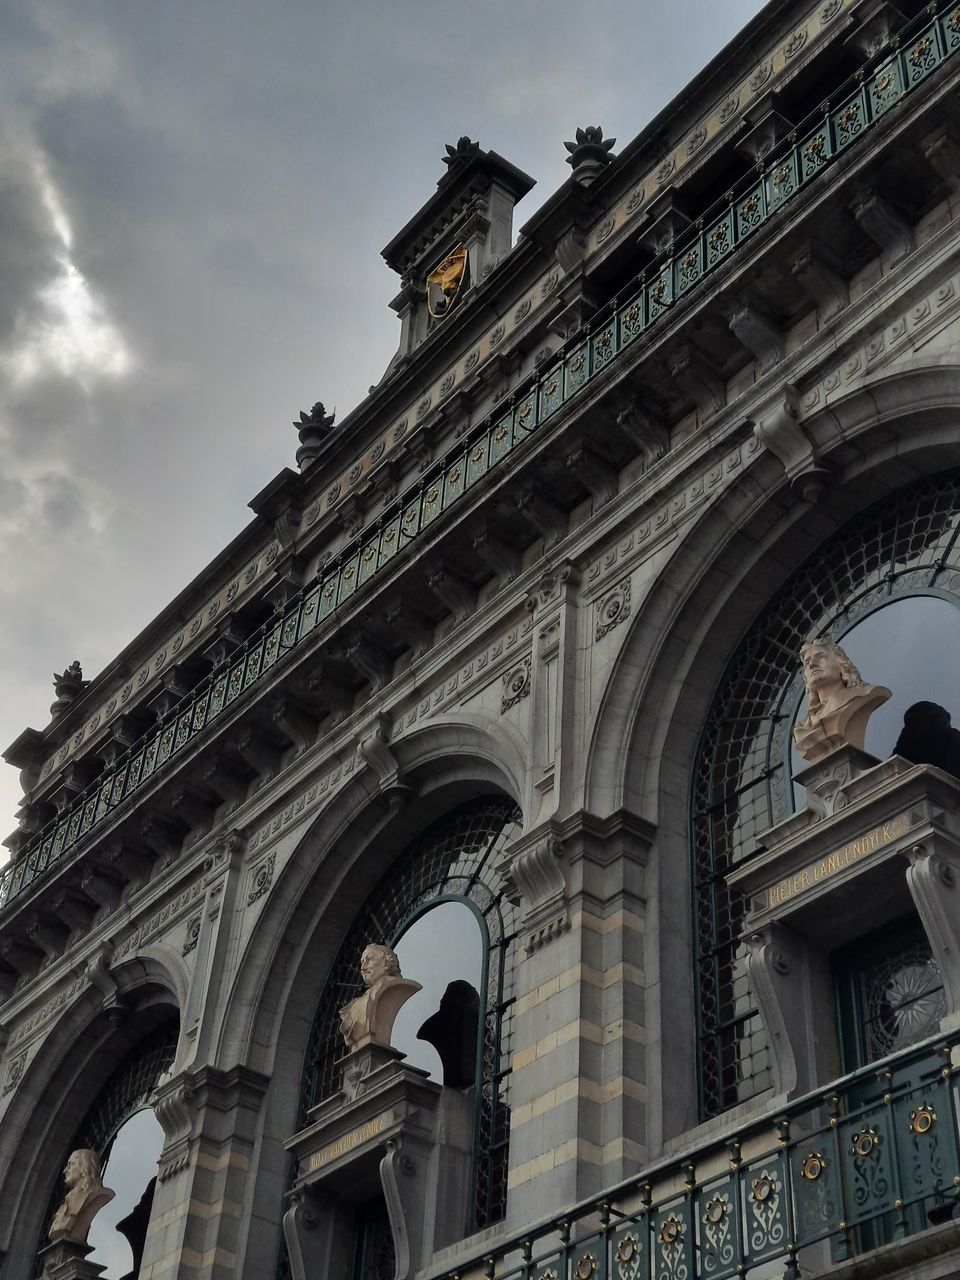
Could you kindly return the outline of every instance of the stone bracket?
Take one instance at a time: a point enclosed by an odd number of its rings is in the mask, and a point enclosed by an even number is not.
[[[520,897],[527,953],[537,950],[565,932],[569,927],[566,878],[563,869],[561,844],[552,833],[540,834],[532,840],[520,838],[507,848],[501,867],[505,876]]]
[[[892,265],[906,257],[913,249],[913,238],[911,226],[902,215],[879,193],[871,191],[860,191],[849,205],[854,218],[864,231],[878,246]]]
[[[813,247],[807,247],[796,257],[791,265],[791,273],[803,289],[816,304],[824,321],[832,319],[848,304],[849,298],[847,283],[825,260]]]
[[[639,453],[642,459],[644,470],[648,470],[669,451],[671,444],[669,427],[659,416],[640,404],[639,399],[631,398],[621,402],[616,414],[617,424]]]
[[[767,314],[750,301],[743,301],[730,315],[728,327],[737,339],[758,361],[762,373],[766,373],[782,360],[784,353],[784,337],[782,331]]]
[[[391,807],[398,807],[409,799],[415,790],[405,781],[400,763],[389,746],[391,719],[386,715],[379,715],[367,736],[361,738],[359,745],[359,754],[378,778],[380,794],[389,801]]]
[[[786,383],[783,396],[769,413],[764,414],[753,426],[754,435],[782,464],[792,489],[805,501],[816,502],[822,498],[828,484],[829,472],[820,462],[814,444],[799,421],[799,396],[795,386]]]
[[[670,373],[674,380],[679,383],[695,404],[702,422],[708,420],[724,406],[726,399],[726,389],[723,379],[708,360],[699,352],[688,346],[683,346],[670,361]]]

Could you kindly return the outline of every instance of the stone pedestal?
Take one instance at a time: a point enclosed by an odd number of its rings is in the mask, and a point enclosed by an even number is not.
[[[49,1245],[41,1254],[43,1262],[42,1280],[97,1280],[105,1270],[104,1266],[87,1261],[88,1256],[94,1251],[93,1246],[62,1240]]]
[[[328,1099],[310,1111],[310,1125],[285,1144],[296,1160],[296,1174],[283,1225],[294,1280],[311,1280],[315,1277],[349,1275],[352,1264],[358,1217],[364,1206],[381,1196],[386,1206],[396,1259],[395,1280],[408,1280],[436,1251],[462,1238],[467,1231],[474,1134],[474,1093],[436,1085],[419,1069],[403,1065],[400,1052],[372,1044],[345,1059],[344,1080],[353,1091]]]
[[[752,899],[743,934],[752,989],[768,1032],[775,1089],[787,1097],[803,1093],[840,1071],[832,1012],[831,952],[913,912],[918,918],[942,974],[947,1006],[943,1030],[960,1024],[960,782],[934,768],[893,757],[882,763],[848,746],[799,773],[795,780],[807,788],[807,807],[761,837],[766,850],[727,875],[728,885]]]

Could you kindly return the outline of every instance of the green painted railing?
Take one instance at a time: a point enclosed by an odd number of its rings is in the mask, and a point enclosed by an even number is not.
[[[717,268],[800,191],[812,182],[960,48],[960,7],[954,3],[937,16],[929,10],[872,60],[795,133],[798,140],[766,161],[762,169],[710,209],[668,254],[661,256],[558,351],[549,369],[521,384],[506,407],[497,410],[355,540],[288,606],[283,616],[254,635],[226,667],[209,677],[159,726],[77,798],[69,809],[31,838],[14,864],[0,873],[0,905],[15,897],[72,848],[277,664],[411,543],[427,531],[441,513],[456,505],[485,474],[497,467]]]
[[[684,1158],[660,1164],[645,1173],[477,1255],[437,1280],[714,1280],[778,1274],[792,1280],[830,1264],[907,1237],[951,1218],[960,1207],[960,1152],[957,1122],[957,1086],[949,1045],[933,1043],[854,1074],[796,1102],[774,1117],[739,1131]],[[802,1253],[819,1246],[817,1258]]]

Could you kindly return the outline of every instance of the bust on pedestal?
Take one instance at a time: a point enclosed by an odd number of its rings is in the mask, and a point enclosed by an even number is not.
[[[366,991],[340,1009],[340,1029],[349,1053],[344,1061],[343,1090],[348,1099],[356,1098],[363,1089],[364,1083],[373,1071],[389,1062],[401,1059],[403,1055],[390,1046],[395,1020],[402,1006],[421,989],[421,984],[402,977],[397,956],[390,947],[383,944],[370,944],[363,951],[360,970]]]
[[[794,737],[799,754],[812,765],[844,745],[863,751],[866,725],[872,712],[891,697],[891,690],[866,683],[853,663],[839,645],[821,641],[815,641],[802,646],[801,652],[804,680],[809,706],[808,715],[794,727]]]
[[[85,1261],[93,1249],[86,1242],[93,1219],[100,1210],[114,1198],[115,1193],[103,1185],[98,1154],[91,1149],[79,1149],[70,1154],[63,1174],[67,1187],[67,1193],[53,1220],[48,1234],[51,1243],[43,1252],[43,1280],[94,1280],[105,1268]]]

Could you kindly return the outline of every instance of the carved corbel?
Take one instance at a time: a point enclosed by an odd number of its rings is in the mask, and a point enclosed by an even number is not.
[[[98,753],[107,768],[112,767],[133,745],[140,735],[133,719],[129,714],[121,714],[111,724],[109,728],[109,736],[100,749]]]
[[[628,438],[641,457],[645,471],[649,469],[669,451],[671,443],[669,427],[658,415],[640,404],[638,400],[631,399],[621,402],[616,414],[617,425]]]
[[[21,977],[26,977],[34,973],[40,968],[44,958],[44,951],[36,945],[31,936],[15,935],[0,940],[0,959],[8,968]]]
[[[26,923],[26,934],[31,944],[44,954],[43,965],[49,964],[63,954],[71,932],[63,926],[61,922],[52,916],[36,914]]]
[[[801,1080],[797,1035],[806,1031],[793,958],[773,936],[774,929],[749,936],[744,963],[751,987],[760,1008],[770,1049],[770,1060],[774,1094],[795,1093]]]
[[[911,846],[905,851],[909,864],[906,875],[909,888],[942,977],[947,1000],[949,1021],[952,1028],[960,1027],[960,890],[957,883],[957,867],[952,859],[938,848],[937,837],[932,837],[922,843]]]
[[[129,1011],[127,999],[121,992],[118,984],[109,971],[113,956],[112,948],[105,944],[95,953],[86,966],[85,974],[92,987],[102,995],[102,1007],[114,1023],[122,1021]]]
[[[941,124],[938,128],[924,138],[921,147],[924,157],[929,165],[954,193],[960,193],[960,144],[952,127],[948,124]]]
[[[202,795],[187,783],[183,782],[178,785],[171,794],[168,804],[168,813],[187,830],[189,841],[194,842],[209,830],[213,815],[214,807],[206,796]]]
[[[726,390],[724,380],[706,357],[692,347],[684,346],[676,352],[670,362],[670,372],[672,377],[696,405],[701,423],[707,421],[724,406],[726,398]]]
[[[570,926],[566,898],[566,882],[561,862],[562,848],[558,840],[552,835],[547,835],[521,847],[508,848],[504,868],[510,881],[520,895],[527,952],[535,951],[565,931]]]
[[[671,186],[660,192],[649,205],[641,220],[638,242],[654,257],[668,251],[680,235],[693,223],[683,207],[677,189]]]
[[[90,926],[96,913],[95,907],[88,901],[78,896],[71,888],[67,886],[51,901],[51,912],[67,927],[69,935],[86,933]]]
[[[485,525],[473,538],[472,543],[474,549],[482,560],[506,584],[512,582],[520,570],[521,560],[520,553],[497,534],[489,525]]]
[[[352,703],[355,691],[347,683],[348,674],[343,665],[328,657],[314,661],[305,682],[306,695],[311,704],[327,712],[336,712]]]
[[[815,249],[807,247],[796,258],[791,265],[791,273],[805,292],[817,306],[824,321],[832,319],[848,304],[849,296],[847,284],[840,274],[833,269]]]
[[[793,125],[780,109],[782,105],[778,94],[771,92],[758,99],[742,119],[748,131],[736,145],[736,149],[759,166],[773,150],[790,132]]]
[[[362,527],[365,514],[364,507],[356,494],[348,494],[342,501],[337,512],[337,519],[345,534],[349,537],[353,537],[357,535]]]
[[[466,581],[457,574],[444,562],[437,562],[427,568],[427,581],[430,589],[453,615],[456,622],[463,622],[474,609],[474,591]]]
[[[850,16],[857,26],[845,40],[861,59],[869,58],[879,51],[907,21],[905,14],[888,0],[862,0],[850,10]]]
[[[517,508],[522,516],[536,531],[543,538],[544,550],[549,551],[566,535],[568,522],[567,514],[565,510],[542,492],[536,485],[526,485],[517,496]]]
[[[370,733],[360,741],[359,748],[360,755],[378,778],[380,794],[394,807],[401,805],[413,794],[413,789],[404,779],[399,761],[389,746],[390,720],[388,716],[379,716]]]
[[[117,840],[106,846],[103,852],[103,861],[108,874],[115,870],[134,892],[149,880],[154,860],[169,853],[176,842],[169,828],[149,816],[141,827],[141,833],[154,856],[125,839]]]
[[[877,192],[866,190],[857,193],[850,206],[854,218],[867,235],[876,243],[892,265],[900,261],[913,250],[913,236],[911,226],[892,204]]]
[[[123,882],[108,873],[105,868],[90,865],[86,867],[81,874],[80,885],[82,892],[101,909],[107,912],[114,910],[119,903],[122,894]]]
[[[738,340],[758,361],[762,373],[769,372],[784,356],[784,340],[782,331],[772,320],[752,302],[744,301],[733,312],[728,321],[728,327]]]
[[[268,709],[272,723],[294,747],[298,755],[312,746],[316,736],[316,721],[296,700],[286,695],[281,694],[271,699]]]
[[[214,670],[224,665],[227,661],[244,642],[247,636],[234,617],[229,616],[221,620],[217,628],[217,634],[202,651]]]
[[[196,1115],[195,1092],[188,1078],[182,1074],[159,1084],[150,1101],[165,1136],[164,1146],[158,1164],[158,1182],[164,1183],[187,1167],[190,1160],[190,1147]]]
[[[248,766],[258,775],[260,786],[272,779],[279,770],[282,752],[277,743],[269,738],[261,727],[249,725],[240,729],[233,740],[233,744],[237,752]]]
[[[201,783],[218,797],[221,802],[229,804],[233,808],[238,807],[246,798],[249,786],[249,780],[238,766],[222,756],[212,756],[199,766],[197,776]]]
[[[388,625],[399,636],[415,658],[422,656],[429,648],[432,642],[434,630],[433,625],[427,617],[406,599],[400,598],[387,606],[384,616]]]
[[[369,685],[373,692],[377,692],[390,680],[392,673],[392,663],[388,654],[362,635],[358,634],[348,640],[343,650],[343,656],[350,665]]]
[[[814,445],[799,421],[799,398],[796,387],[787,383],[783,397],[771,411],[754,424],[754,436],[782,463],[792,489],[806,502],[816,503],[824,496],[829,479],[829,471],[820,464]]]
[[[277,613],[281,613],[286,607],[301,591],[308,562],[306,558],[289,551],[274,562],[273,569],[275,580],[264,595]]]
[[[397,1141],[391,1139],[386,1142],[387,1151],[380,1164],[380,1174],[394,1245],[395,1263],[394,1280],[409,1280],[420,1270],[423,1228],[426,1202],[423,1172],[411,1155],[403,1150]]]
[[[584,259],[587,240],[585,232],[579,226],[573,225],[559,237],[555,247],[555,258],[565,275],[569,275],[575,272],[581,265]]]
[[[582,443],[566,455],[565,464],[570,473],[585,486],[593,498],[595,510],[604,505],[617,493],[617,473],[615,468],[586,444]]]

